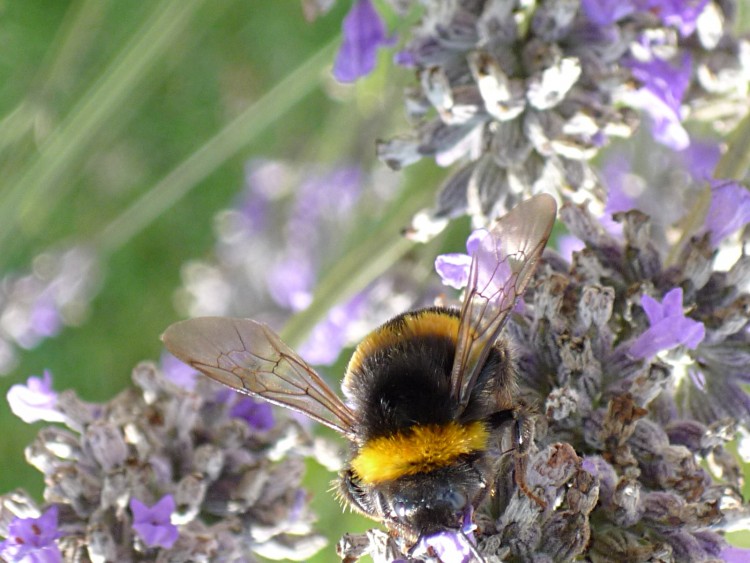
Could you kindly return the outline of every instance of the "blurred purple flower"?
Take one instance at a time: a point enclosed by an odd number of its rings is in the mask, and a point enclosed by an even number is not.
[[[167,379],[183,388],[191,390],[195,387],[196,379],[199,372],[194,368],[184,363],[165,350],[161,355],[161,369]]]
[[[414,68],[416,65],[416,58],[412,52],[407,49],[404,49],[394,54],[393,60],[394,64],[407,68]]]
[[[610,216],[615,213],[624,211],[628,211],[637,207],[635,200],[629,193],[627,184],[632,173],[632,164],[629,158],[625,155],[621,153],[615,153],[608,159],[602,167],[602,174],[607,186],[607,201],[605,205],[605,212]]]
[[[245,164],[245,183],[246,187],[240,195],[235,207],[245,221],[245,228],[248,234],[262,233],[268,226],[271,204],[272,200],[281,197],[285,189],[285,184],[291,181],[291,172],[284,163],[274,160],[260,158],[251,160]]]
[[[636,9],[632,2],[621,0],[581,0],[581,7],[583,12],[589,21],[599,26],[608,26],[620,20],[634,12]]]
[[[387,37],[384,23],[370,0],[356,0],[343,22],[342,28],[343,40],[334,65],[333,73],[336,79],[342,82],[353,82],[373,71],[375,67],[378,49],[383,46],[389,46],[394,42]]]
[[[711,233],[711,243],[716,245],[728,236],[746,225],[750,220],[750,192],[742,185],[733,181],[712,180],[711,184],[712,188],[712,199],[705,222],[705,229]]]
[[[32,308],[30,315],[30,323],[36,335],[46,338],[54,336],[58,333],[62,325],[60,314],[52,299],[40,299]]]
[[[133,515],[133,528],[144,543],[149,547],[156,547],[171,548],[177,540],[179,536],[178,528],[171,522],[170,518],[175,509],[175,502],[173,496],[168,494],[151,507],[147,506],[134,497],[130,501],[130,508]]]
[[[692,58],[685,52],[678,66],[674,66],[669,62],[656,57],[647,61],[631,60],[628,64],[634,77],[642,86],[628,97],[628,103],[646,112],[652,120],[652,131],[657,141],[676,150],[681,150],[687,147],[690,142],[687,132],[682,125],[682,101],[690,81],[692,69]]]
[[[682,37],[686,37],[692,34],[696,27],[697,20],[708,2],[708,0],[635,0],[641,11],[648,11],[657,15],[665,25],[672,27],[678,30]]]
[[[459,289],[463,288],[467,286],[472,254],[476,252],[479,247],[480,242],[489,232],[484,229],[477,229],[471,233],[466,242],[467,254],[459,253],[450,253],[437,256],[435,263],[435,267],[436,271],[441,278],[443,284]]]
[[[230,416],[245,420],[250,427],[261,431],[270,430],[274,424],[274,419],[273,410],[271,404],[261,400],[257,400],[251,397],[239,397],[230,411]]]
[[[13,413],[27,423],[31,423],[42,420],[49,422],[64,422],[66,419],[64,415],[56,409],[57,401],[57,393],[53,391],[51,373],[46,369],[42,378],[31,376],[27,381],[26,385],[20,384],[13,385],[8,391],[7,399]]]
[[[568,235],[562,235],[557,238],[557,245],[559,254],[569,262],[572,262],[573,257],[573,253],[581,250],[585,248],[584,242],[575,236],[567,234]]]
[[[323,187],[313,191],[309,200],[308,191],[301,188],[299,198],[301,204],[318,215],[324,215],[330,213],[345,215],[350,212],[357,202],[362,191],[363,173],[359,166],[351,165],[340,165],[321,177],[318,182]]]
[[[343,164],[325,172],[313,171],[309,174],[297,189],[295,201],[287,227],[289,243],[297,247],[308,248],[312,252],[318,241],[321,221],[346,217],[360,198],[363,176],[360,167]]]
[[[698,182],[703,182],[713,177],[713,173],[718,163],[721,156],[721,149],[718,143],[713,141],[701,141],[692,139],[688,147],[679,153],[681,157],[683,165],[690,174],[693,179]]]
[[[750,549],[728,546],[721,551],[720,558],[727,563],[747,563],[750,559]]]
[[[37,518],[15,518],[8,526],[8,538],[0,544],[0,560],[18,563],[62,563],[62,555],[55,541],[63,534],[57,529],[58,523],[58,506],[53,506]]]
[[[613,219],[613,214],[637,208],[635,198],[630,195],[633,190],[632,182],[636,179],[632,173],[632,163],[626,155],[621,153],[613,153],[605,162],[602,167],[602,176],[607,188],[607,200],[605,204],[604,212],[599,219],[603,227],[611,234],[619,238],[622,234],[622,225]]]
[[[310,303],[312,299],[312,290],[315,279],[315,273],[313,265],[309,257],[295,252],[296,256],[289,256],[283,259],[273,266],[267,278],[268,288],[271,297],[278,305],[293,311],[299,311],[305,309]]]
[[[326,318],[315,326],[307,340],[299,347],[299,352],[309,363],[319,365],[330,365],[334,363],[347,343],[348,326],[361,318],[367,304],[365,292],[360,292],[345,303],[334,307],[330,310]]]
[[[651,326],[632,343],[629,350],[630,354],[636,358],[641,359],[649,358],[661,351],[670,349],[682,344],[691,349],[695,349],[705,336],[705,327],[701,322],[685,317],[683,309],[683,295],[682,288],[677,287],[665,294],[661,304],[648,295],[644,294],[641,303]]]

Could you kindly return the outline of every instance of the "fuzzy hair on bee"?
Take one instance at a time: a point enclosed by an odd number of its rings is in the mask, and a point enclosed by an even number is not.
[[[371,332],[354,350],[342,382],[343,399],[266,325],[247,319],[210,317],[187,320],[171,325],[162,336],[167,349],[180,360],[233,389],[303,413],[340,433],[351,444],[348,460],[338,477],[337,494],[353,509],[384,524],[410,547],[423,537],[446,530],[460,530],[464,520],[491,492],[509,454],[517,488],[543,508],[546,502],[526,485],[526,459],[533,436],[533,423],[527,408],[517,399],[515,365],[501,331],[533,275],[556,219],[556,203],[552,197],[543,193],[519,204],[490,228],[473,254],[461,309],[433,307],[403,313]],[[512,448],[502,448],[509,435]]]

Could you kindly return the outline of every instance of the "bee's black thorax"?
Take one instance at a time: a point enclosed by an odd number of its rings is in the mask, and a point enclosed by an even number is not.
[[[444,308],[429,308],[400,315],[374,331],[360,345],[352,358],[344,384],[345,390],[360,418],[359,435],[366,441],[377,437],[391,435],[417,425],[443,425],[458,419],[456,402],[452,399],[450,378],[454,360],[459,320],[458,311]],[[471,403],[481,402],[483,382],[479,380],[471,402],[461,416],[461,422],[478,419],[487,414],[486,409]],[[501,352],[493,349],[480,379],[489,380],[495,376],[501,359]]]

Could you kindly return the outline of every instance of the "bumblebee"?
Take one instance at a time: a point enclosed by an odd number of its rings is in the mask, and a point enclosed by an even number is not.
[[[370,333],[353,351],[342,385],[345,401],[298,355],[267,326],[254,320],[212,317],[192,319],[172,324],[162,336],[166,348],[180,360],[235,390],[302,413],[336,430],[350,442],[350,456],[338,479],[338,494],[355,510],[386,525],[388,529],[411,542],[444,530],[460,531],[464,517],[490,493],[504,457],[501,442],[511,433],[514,477],[519,489],[542,506],[546,503],[527,488],[525,477],[527,454],[532,441],[533,423],[517,397],[514,364],[500,332],[531,278],[548,239],[556,217],[556,202],[544,193],[521,203],[493,225],[472,255],[468,281],[461,309],[434,307],[403,313]]]

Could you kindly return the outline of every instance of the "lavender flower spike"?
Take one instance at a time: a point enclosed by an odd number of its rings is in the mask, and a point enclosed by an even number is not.
[[[632,356],[639,359],[649,358],[661,351],[670,349],[682,344],[691,349],[695,349],[705,336],[705,327],[701,322],[685,317],[683,310],[683,289],[678,287],[669,291],[664,297],[662,303],[658,303],[655,299],[647,295],[643,295],[641,303],[650,323],[650,328],[642,334],[632,343],[629,351]]]
[[[64,422],[66,419],[64,415],[56,409],[57,401],[57,393],[53,391],[51,373],[46,369],[42,378],[33,376],[28,379],[26,385],[18,384],[12,386],[8,391],[7,399],[13,413],[27,423],[33,423],[41,420],[49,422]]]
[[[176,526],[171,523],[171,516],[176,507],[173,495],[166,495],[150,508],[135,498],[130,499],[130,508],[133,515],[133,528],[144,543],[150,547],[160,546],[168,549],[172,547],[179,537],[179,532]]]
[[[55,541],[62,534],[58,529],[58,506],[52,506],[38,518],[17,518],[10,523],[8,530],[8,538],[0,544],[0,559],[4,561],[11,561],[21,563],[62,563],[62,554]]]
[[[334,64],[333,73],[336,79],[342,82],[352,82],[372,72],[375,67],[378,48],[393,43],[387,38],[385,25],[370,0],[357,0],[343,21],[342,31],[343,35],[343,41]]]

